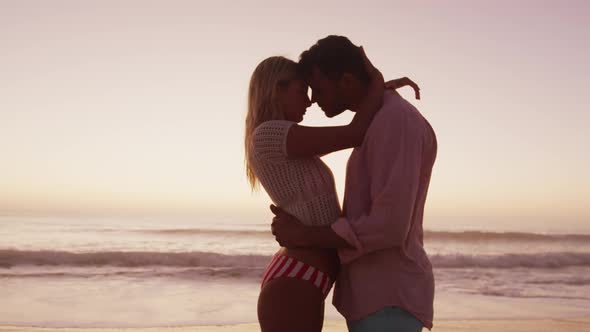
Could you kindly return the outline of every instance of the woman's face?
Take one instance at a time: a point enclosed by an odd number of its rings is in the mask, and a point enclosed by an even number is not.
[[[296,79],[289,82],[287,86],[279,88],[279,93],[280,103],[286,120],[296,122],[301,122],[305,113],[307,108],[312,104],[308,95],[308,85],[302,80]]]

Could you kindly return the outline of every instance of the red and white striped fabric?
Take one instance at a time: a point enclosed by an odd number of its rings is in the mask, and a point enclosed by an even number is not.
[[[333,282],[328,275],[312,266],[302,262],[292,257],[276,254],[269,264],[262,278],[262,287],[269,281],[279,277],[285,277],[301,279],[312,282],[315,286],[319,288],[325,298],[328,294],[332,286]]]

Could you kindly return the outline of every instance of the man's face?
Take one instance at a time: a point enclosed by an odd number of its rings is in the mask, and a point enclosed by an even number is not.
[[[314,67],[309,82],[309,84],[312,90],[312,94],[311,103],[316,102],[321,109],[325,113],[327,117],[333,117],[341,113],[347,109],[342,91],[342,89],[337,81],[331,80],[320,71],[318,67]]]

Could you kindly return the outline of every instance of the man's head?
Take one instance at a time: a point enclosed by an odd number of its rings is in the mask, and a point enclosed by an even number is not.
[[[365,67],[360,48],[355,45],[346,37],[331,35],[320,40],[308,50],[301,53],[299,64],[301,70],[312,89],[312,102],[316,102],[328,117],[333,117],[350,108],[361,92],[362,88],[367,86],[370,80],[369,75]]]

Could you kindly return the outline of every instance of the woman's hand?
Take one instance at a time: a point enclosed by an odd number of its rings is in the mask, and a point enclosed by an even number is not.
[[[414,90],[416,99],[420,100],[420,89],[418,85],[410,79],[407,77],[403,77],[401,78],[392,80],[385,82],[385,88],[388,89],[395,90],[405,86],[409,86]]]

